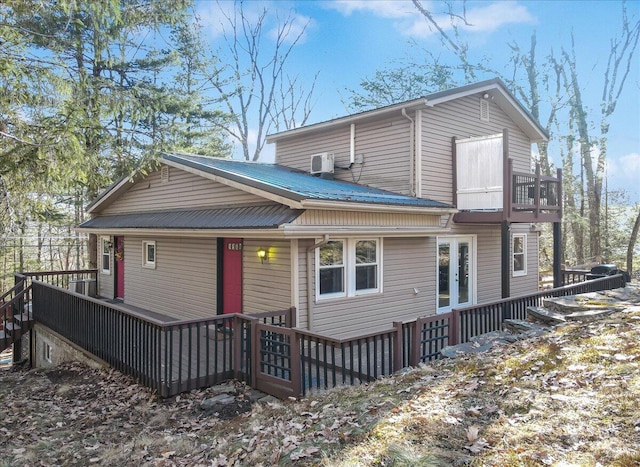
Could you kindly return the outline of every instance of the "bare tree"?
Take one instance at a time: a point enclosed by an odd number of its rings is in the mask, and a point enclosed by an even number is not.
[[[564,140],[566,151],[562,160],[566,176],[565,182],[572,185],[565,187],[566,212],[565,222],[570,222],[570,230],[575,237],[576,256],[581,263],[585,257],[600,260],[603,252],[601,240],[601,219],[604,169],[607,155],[607,140],[610,124],[610,118],[614,113],[630,72],[640,36],[640,19],[628,17],[626,5],[623,1],[621,16],[621,28],[618,34],[611,39],[609,53],[604,71],[599,114],[590,110],[584,99],[575,51],[575,41],[572,34],[570,48],[562,47],[558,58],[551,49],[547,63],[539,64],[536,57],[536,35],[532,36],[529,50],[522,52],[516,43],[509,44],[512,51],[512,73],[509,78],[497,71],[491,72],[502,77],[511,89],[531,110],[534,117],[540,121],[545,120],[545,128],[560,141]],[[460,36],[457,25],[463,23],[467,26],[474,26],[466,20],[465,3],[441,2],[448,10],[445,15],[451,22],[451,32],[438,23],[434,12],[424,7],[419,0],[412,0],[417,9],[438,32],[445,47],[452,51],[459,60],[466,80],[475,75],[475,71],[491,71],[483,66],[470,63],[468,56],[468,45]],[[545,172],[550,173],[550,165],[547,143],[538,144],[541,165]],[[540,112],[543,95],[548,96],[547,106],[550,110],[548,117],[544,120]],[[575,181],[572,175],[575,169],[573,157],[575,151],[581,156],[575,163],[579,165],[580,179]],[[589,236],[588,246],[582,244],[582,236]],[[575,217],[570,213],[577,209]],[[562,111],[562,118],[557,114]]]
[[[286,63],[293,49],[303,38],[307,25],[300,28],[291,14],[283,19],[279,18],[273,44],[269,46],[265,41],[268,11],[264,8],[255,20],[250,19],[244,8],[244,3],[235,3],[232,13],[222,13],[224,18],[224,41],[231,56],[228,65],[215,72],[210,78],[226,107],[226,111],[230,114],[231,124],[224,128],[232,139],[240,143],[245,160],[258,160],[265,143],[267,134],[272,130],[287,129],[306,122],[311,110],[311,98],[315,84],[316,77],[305,87],[301,85],[299,77],[290,77],[286,72]],[[250,146],[251,137],[255,131],[256,147],[252,150]]]
[[[630,237],[628,247],[627,246],[626,265],[627,271],[631,274],[633,274],[633,255],[638,236],[640,229],[640,209],[635,221]]]

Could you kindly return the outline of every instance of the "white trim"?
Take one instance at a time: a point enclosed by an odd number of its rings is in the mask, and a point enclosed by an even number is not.
[[[291,276],[291,305],[295,307],[296,311],[296,326],[298,326],[300,317],[299,315],[300,311],[300,307],[299,266],[299,250],[298,239],[290,239],[290,258],[291,262],[290,266]]]
[[[346,298],[383,293],[383,238],[379,237],[366,236],[364,237],[351,237],[331,238],[330,242],[342,242],[343,246],[343,257],[342,261],[343,275],[343,291],[329,294],[320,294],[320,251],[322,247],[315,249],[315,298],[316,302],[325,300]],[[376,287],[371,289],[356,290],[356,245],[358,241],[364,241],[371,240],[376,242]]]
[[[414,173],[416,192],[416,197],[422,198],[422,156],[423,146],[422,142],[423,122],[422,123],[423,114],[422,110],[418,109],[415,116],[415,124],[416,128],[415,133],[415,169]]]
[[[511,240],[511,268],[513,277],[519,277],[526,276],[528,273],[527,257],[528,251],[527,245],[528,239],[526,233],[513,233]],[[521,254],[523,258],[522,265],[524,269],[516,271],[515,266],[515,241],[516,237],[522,238],[522,244],[523,250],[519,255]]]
[[[156,269],[157,261],[157,248],[155,240],[142,240],[142,267],[150,269]],[[148,247],[153,246],[153,259],[150,261],[148,253],[149,252]]]
[[[440,243],[454,243],[456,247],[455,257],[458,257],[457,246],[459,240],[469,240],[469,272],[470,280],[468,285],[469,289],[469,302],[461,306],[473,305],[477,303],[477,234],[461,234],[455,235],[440,236],[436,238],[436,250],[435,273],[436,283],[435,306],[438,314],[449,312],[453,308],[460,307],[459,303],[453,304],[451,300],[447,307],[439,307],[439,260],[438,256],[439,252]],[[449,285],[449,291],[452,289]]]
[[[434,236],[449,233],[451,229],[443,226],[421,227],[388,227],[366,226],[334,226],[330,225],[318,226],[303,226],[288,224],[275,229],[249,229],[245,230],[203,229],[148,229],[126,228],[104,228],[96,229],[75,227],[73,231],[92,233],[98,235],[122,235],[164,237],[178,237],[201,238],[228,237],[259,238],[297,238],[304,239],[321,237],[326,234],[345,236],[374,236],[413,237]]]
[[[98,245],[100,257],[100,270],[101,274],[106,275],[110,275],[113,268],[114,256],[112,253],[112,248],[108,249],[108,253],[105,253],[105,241],[112,244],[111,236],[100,236]],[[104,267],[104,258],[106,254],[109,259],[109,266],[106,270]]]

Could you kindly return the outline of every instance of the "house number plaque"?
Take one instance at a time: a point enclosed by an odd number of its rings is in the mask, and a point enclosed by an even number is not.
[[[242,250],[242,243],[228,243],[227,246],[228,250],[232,250],[237,251]]]

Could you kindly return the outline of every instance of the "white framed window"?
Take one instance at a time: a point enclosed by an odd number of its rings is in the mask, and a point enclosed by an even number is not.
[[[381,239],[336,239],[317,249],[316,258],[316,299],[322,299],[344,297],[381,292]]]
[[[156,268],[156,261],[157,257],[156,252],[156,241],[143,241],[142,245],[143,249],[143,258],[142,267],[154,269]]]
[[[513,234],[512,239],[512,271],[513,276],[523,276],[527,274],[527,234]]]
[[[100,237],[100,241],[99,245],[101,260],[101,274],[111,275],[111,256],[112,242],[110,237]]]

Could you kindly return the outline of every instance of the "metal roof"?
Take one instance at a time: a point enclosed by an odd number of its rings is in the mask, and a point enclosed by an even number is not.
[[[142,229],[146,228],[163,229],[240,229],[263,228],[276,228],[283,224],[290,223],[304,212],[300,210],[294,210],[282,205],[264,205],[262,206],[249,206],[208,209],[130,213],[95,217],[79,225],[78,229],[124,229],[135,228]]]
[[[307,200],[316,200],[365,203],[379,205],[390,205],[423,208],[452,208],[447,204],[432,200],[408,196],[380,189],[365,186],[343,181],[320,178],[298,170],[274,164],[241,161],[193,155],[179,154],[162,154],[163,159],[244,184],[274,194],[296,201]]]

